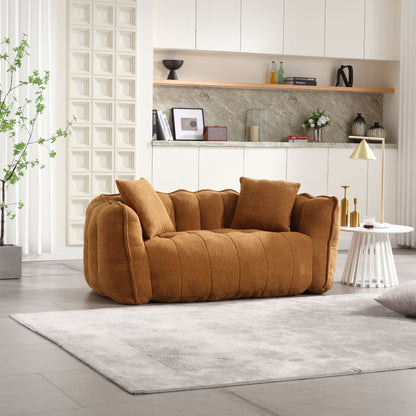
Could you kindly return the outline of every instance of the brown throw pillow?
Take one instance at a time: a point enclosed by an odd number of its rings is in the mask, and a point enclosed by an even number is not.
[[[139,217],[145,237],[150,238],[166,232],[170,232],[175,231],[174,226],[168,214],[166,209],[161,200],[152,186],[146,179],[142,178],[140,180],[132,181],[125,181],[115,180],[123,201],[135,211]]]
[[[268,231],[290,231],[290,227],[291,213],[300,184],[291,182],[266,180],[259,180],[242,177],[240,178],[241,188],[231,228],[246,229],[258,229]]]

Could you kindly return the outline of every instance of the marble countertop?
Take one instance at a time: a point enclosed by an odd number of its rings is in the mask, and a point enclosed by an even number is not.
[[[152,146],[173,146],[177,147],[183,146],[190,147],[216,147],[239,148],[243,147],[266,148],[350,148],[352,149],[357,147],[358,143],[345,142],[341,143],[337,142],[314,142],[300,143],[278,142],[253,142],[231,141],[176,141],[152,140]],[[397,149],[399,145],[395,144],[385,144],[386,149]],[[373,148],[381,148],[381,144],[375,143],[368,143]]]

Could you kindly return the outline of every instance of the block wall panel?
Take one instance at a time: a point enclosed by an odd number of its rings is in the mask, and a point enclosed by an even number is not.
[[[68,50],[69,72],[68,76],[69,118],[74,115],[78,118],[73,128],[73,134],[68,143],[68,158],[67,243],[71,245],[79,245],[83,243],[83,227],[86,208],[91,199],[102,193],[116,193],[115,179],[134,180],[136,170],[136,78],[136,0],[68,0]]]

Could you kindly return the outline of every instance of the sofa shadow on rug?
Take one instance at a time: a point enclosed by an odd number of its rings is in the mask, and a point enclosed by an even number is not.
[[[150,301],[171,302],[210,301],[224,299],[297,295],[305,292],[322,293],[331,288],[336,265],[339,234],[339,206],[337,198],[325,196],[312,197],[308,194],[297,194],[300,184],[282,181],[256,180],[242,177],[240,194],[232,190],[217,191],[205,190],[194,192],[180,190],[170,193],[157,193],[144,178],[137,181],[116,181],[121,195],[101,195],[92,200],[87,209],[84,236],[84,272],[87,283],[97,293],[124,304],[142,304]]]

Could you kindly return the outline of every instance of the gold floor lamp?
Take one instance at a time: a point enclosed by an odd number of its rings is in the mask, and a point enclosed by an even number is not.
[[[369,137],[359,136],[349,136],[350,139],[361,139],[361,141],[355,150],[350,157],[350,159],[371,160],[375,160],[376,158],[373,152],[369,146],[366,140]],[[377,141],[382,143],[382,167],[381,190],[381,217],[380,224],[388,225],[384,223],[384,177],[385,155],[385,138],[371,137],[371,141]]]

